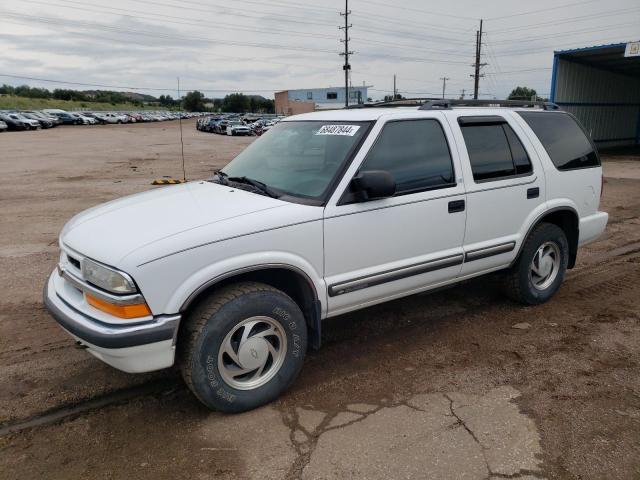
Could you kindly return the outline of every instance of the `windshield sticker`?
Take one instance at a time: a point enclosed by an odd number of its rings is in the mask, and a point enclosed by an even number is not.
[[[314,135],[326,135],[349,136],[354,136],[361,126],[356,125],[323,125]]]

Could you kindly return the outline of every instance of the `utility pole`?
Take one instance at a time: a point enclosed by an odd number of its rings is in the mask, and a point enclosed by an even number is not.
[[[397,99],[397,95],[396,80],[396,74],[394,74],[393,81],[393,95],[392,99],[393,101]]]
[[[349,56],[355,52],[349,51],[349,30],[352,26],[349,22],[348,18],[351,12],[348,8],[348,0],[345,0],[345,10],[343,14],[341,11],[340,15],[345,17],[345,22],[343,27],[338,27],[339,29],[344,30],[344,39],[340,41],[344,44],[344,52],[339,55],[344,56],[345,60],[343,67],[345,78],[345,107],[348,107],[349,103],[349,74],[351,69],[351,65],[349,63]]]
[[[479,79],[485,75],[480,74],[480,68],[487,65],[487,63],[481,63],[481,49],[482,43],[483,25],[483,21],[481,18],[480,23],[480,27],[476,34],[476,56],[474,65],[475,69],[475,73],[470,76],[474,77],[474,99],[478,100],[479,83]]]
[[[439,79],[443,81],[442,97],[444,100],[445,96],[446,86],[446,81],[451,79],[449,78],[451,77],[442,77]]]
[[[464,100],[466,91],[467,90],[463,88],[462,90],[461,88],[461,93],[460,100]]]

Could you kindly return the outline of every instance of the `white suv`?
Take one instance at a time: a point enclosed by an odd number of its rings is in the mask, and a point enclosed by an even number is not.
[[[602,171],[595,147],[571,114],[534,108],[453,108],[448,104],[428,103],[421,107],[356,109],[312,113],[286,118],[241,153],[211,179],[149,191],[104,204],[75,216],[60,234],[61,260],[45,287],[44,300],[53,317],[94,356],[123,371],[142,372],[171,367],[176,357],[187,385],[206,406],[225,411],[243,411],[271,401],[293,382],[302,366],[307,346],[319,347],[323,319],[499,270],[503,271],[509,296],[527,305],[545,302],[560,288],[566,269],[574,266],[579,246],[596,238],[605,228],[609,215],[599,211]]]

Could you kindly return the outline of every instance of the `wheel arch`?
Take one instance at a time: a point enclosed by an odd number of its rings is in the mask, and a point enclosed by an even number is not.
[[[319,348],[321,343],[321,325],[322,305],[315,286],[312,280],[304,271],[297,267],[285,264],[267,264],[238,269],[219,275],[203,284],[190,294],[181,306],[180,311],[184,319],[188,319],[188,314],[203,300],[224,286],[249,281],[264,283],[280,290],[290,296],[303,312],[309,331],[308,338],[309,346],[315,349]],[[179,326],[178,336],[180,335],[183,325]]]
[[[555,225],[562,229],[567,238],[569,249],[568,269],[574,268],[576,262],[579,236],[579,224],[580,222],[578,213],[572,206],[559,206],[546,210],[535,219],[529,227],[520,245],[518,253],[512,263],[512,267],[518,261],[525,242],[535,227],[542,223],[550,223]]]

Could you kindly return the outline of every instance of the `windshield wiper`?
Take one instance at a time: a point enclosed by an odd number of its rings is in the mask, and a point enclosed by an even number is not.
[[[222,185],[228,185],[228,175],[220,170],[216,171],[214,173],[218,178],[219,183]]]
[[[281,196],[278,194],[264,183],[247,177],[243,176],[241,177],[228,177],[224,179],[232,182],[245,184],[250,185],[257,189],[260,192],[270,197],[274,198],[278,198]]]

